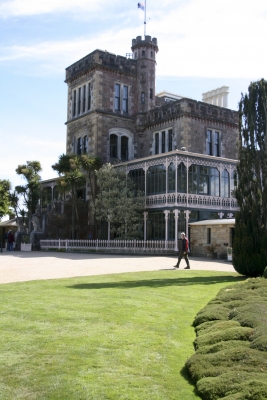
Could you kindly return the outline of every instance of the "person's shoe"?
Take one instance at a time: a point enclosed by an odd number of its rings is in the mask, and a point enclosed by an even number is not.
[[[177,264],[173,267],[177,269],[180,267],[177,265]]]
[[[188,266],[183,269],[190,269],[190,267]]]

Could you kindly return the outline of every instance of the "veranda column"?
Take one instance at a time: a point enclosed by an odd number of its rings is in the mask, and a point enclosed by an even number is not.
[[[168,216],[170,212],[169,210],[165,210],[164,212],[165,216],[165,249],[167,249],[168,233]]]
[[[147,239],[147,220],[148,212],[145,212],[143,213],[144,217],[144,241],[148,240]]]
[[[186,216],[186,235],[188,238],[188,224],[189,218],[191,211],[187,210],[184,212]]]
[[[178,251],[178,220],[180,211],[176,209],[174,210],[175,224],[175,246],[174,250],[177,251]]]

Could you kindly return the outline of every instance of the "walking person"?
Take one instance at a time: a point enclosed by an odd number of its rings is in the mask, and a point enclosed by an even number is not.
[[[181,235],[181,249],[179,253],[177,264],[173,267],[178,269],[182,258],[184,258],[186,262],[187,266],[186,265],[185,269],[190,269],[190,265],[188,257],[189,246],[189,242],[187,238],[186,237],[184,232],[182,232]]]
[[[9,251],[13,251],[13,246],[14,240],[15,242],[14,236],[11,230],[8,232],[7,241],[7,250]]]

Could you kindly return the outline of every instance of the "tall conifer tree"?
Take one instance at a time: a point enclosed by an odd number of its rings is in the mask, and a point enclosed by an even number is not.
[[[248,94],[242,95],[239,105],[239,161],[237,166],[236,187],[236,197],[240,210],[236,216],[236,230],[233,248],[233,262],[235,270],[244,275],[255,277],[262,275],[264,270],[267,265],[267,125],[266,121],[267,113],[267,81],[263,80],[251,83],[248,89]]]

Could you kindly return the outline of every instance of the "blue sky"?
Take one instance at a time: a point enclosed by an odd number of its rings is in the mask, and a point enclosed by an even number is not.
[[[0,179],[9,179],[14,186],[22,183],[21,178],[14,172],[17,166],[29,160],[39,160],[43,166],[42,179],[48,179],[55,176],[51,166],[65,150],[67,98],[67,87],[64,81],[66,67],[98,48],[123,56],[131,51],[131,42],[134,37],[144,34],[144,12],[137,8],[137,1],[101,0],[96,1],[84,0],[0,0],[0,117]],[[157,92],[165,90],[202,101],[202,93],[226,85],[230,86],[229,108],[236,109],[242,92],[246,92],[250,82],[267,77],[266,71],[267,61],[266,43],[267,33],[267,0],[166,0],[147,0],[147,34],[158,39],[159,51],[157,58],[157,75],[156,88]]]

